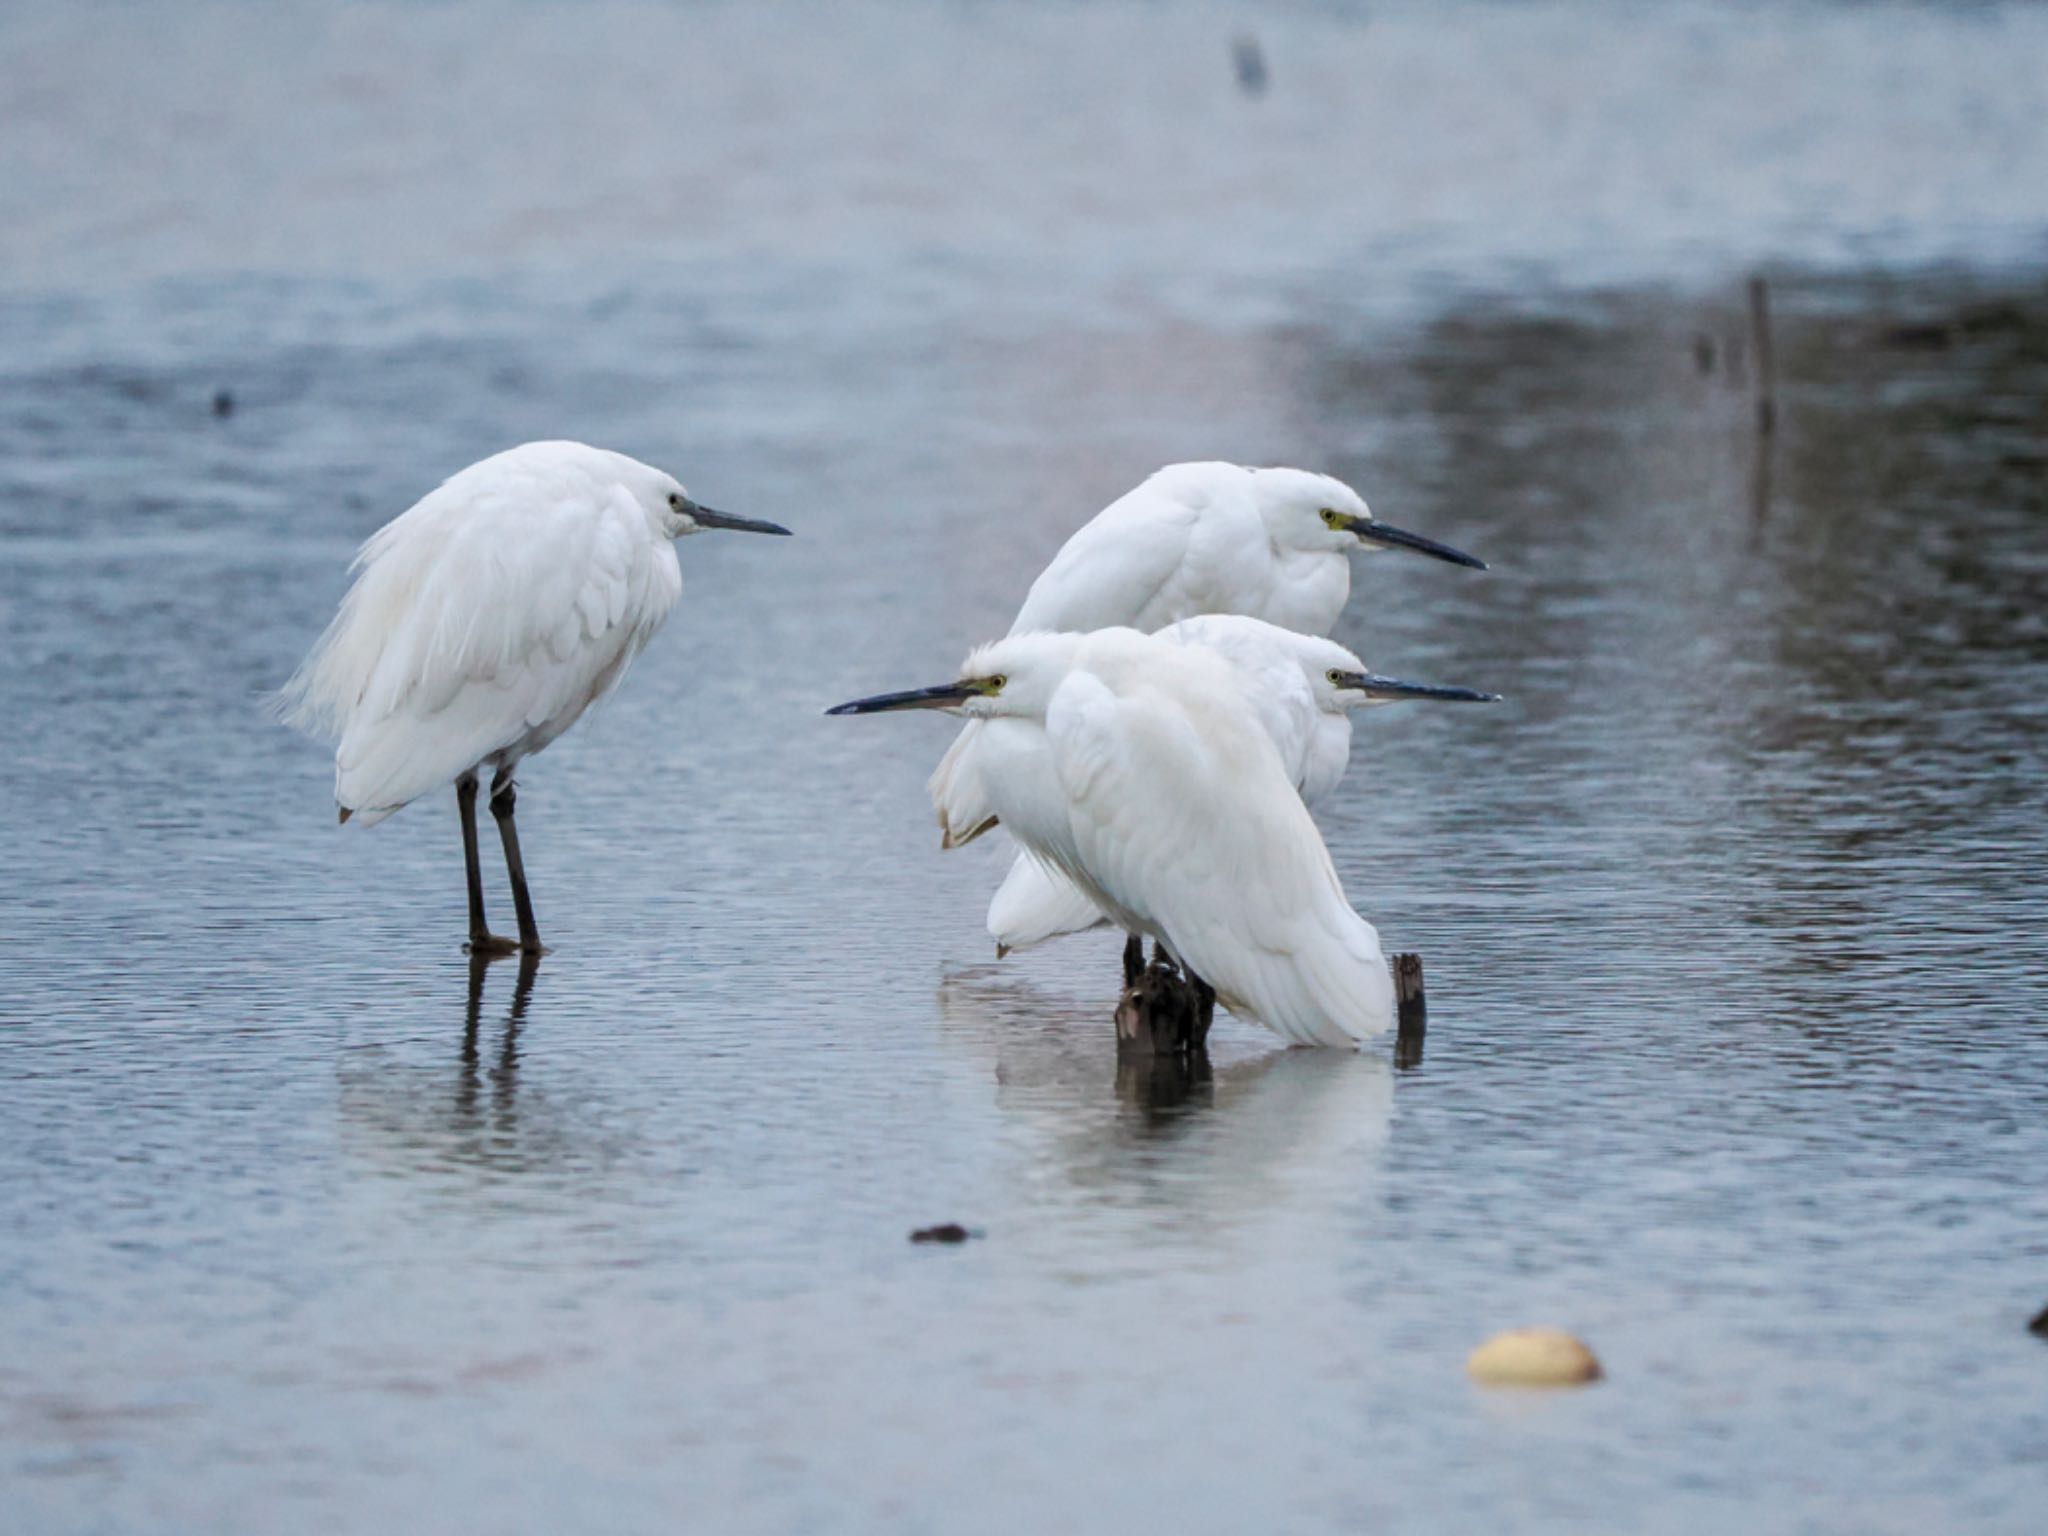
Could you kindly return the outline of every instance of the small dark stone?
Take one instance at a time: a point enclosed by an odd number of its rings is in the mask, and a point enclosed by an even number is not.
[[[917,1244],[935,1243],[958,1244],[966,1242],[977,1234],[957,1223],[946,1223],[915,1230],[910,1235],[910,1241]]]
[[[234,413],[236,403],[231,393],[225,389],[215,391],[212,401],[212,414],[218,418],[226,418]]]
[[[2044,1306],[2032,1319],[2028,1325],[2029,1331],[2041,1337],[2048,1337],[2048,1306]]]

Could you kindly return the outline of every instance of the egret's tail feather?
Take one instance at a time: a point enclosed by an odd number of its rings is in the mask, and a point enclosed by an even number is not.
[[[1231,977],[1229,985],[1213,982],[1234,1012],[1244,1013],[1269,1027],[1291,1044],[1333,1047],[1355,1045],[1384,1032],[1394,1021],[1394,993],[1390,972],[1373,926],[1346,910],[1349,920],[1331,942],[1310,942],[1287,954],[1268,954],[1250,967],[1250,974]]]
[[[966,845],[997,824],[997,816],[988,801],[975,750],[983,726],[981,721],[969,721],[955,738],[931,776],[928,787],[942,832],[942,848],[949,850]]]
[[[1064,934],[1081,931],[1105,921],[1104,915],[1090,898],[1070,880],[1026,851],[1020,851],[990,904],[986,926],[1000,953],[1027,948]]]

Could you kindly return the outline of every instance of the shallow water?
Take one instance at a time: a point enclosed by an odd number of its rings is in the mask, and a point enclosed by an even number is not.
[[[0,190],[0,860],[0,1477],[20,1531],[1100,1529],[1169,1520],[1186,1529],[2035,1530],[2043,1500],[2048,1354],[2022,1324],[2048,1297],[2048,490],[2048,146],[2037,10],[1676,10],[1619,29],[1601,7],[1261,12],[1272,90],[1237,93],[1220,9],[504,6],[7,10]],[[1359,907],[1428,965],[1432,1024],[1423,1064],[1299,1052],[1223,1020],[1211,1082],[1177,1091],[1118,1073],[1110,1038],[1116,941],[1100,934],[995,964],[979,927],[997,853],[940,854],[921,788],[945,722],[824,720],[829,702],[943,677],[1083,515],[1168,458],[1314,463],[1355,479],[1387,518],[1486,554],[1489,576],[1385,558],[1364,562],[1341,636],[1389,672],[1505,692],[1493,710],[1377,710],[1324,826]],[[453,807],[425,802],[370,834],[334,827],[324,756],[260,712],[338,597],[353,544],[450,468],[520,437],[592,437],[673,466],[711,503],[790,523],[798,539],[688,542],[685,603],[612,703],[529,767],[521,816],[552,953],[533,976],[466,963]],[[1536,1320],[1583,1332],[1610,1379],[1568,1398],[1477,1393],[1461,1361],[1490,1330]],[[1739,281],[1772,271],[1783,430],[1759,458]],[[908,1230],[951,1219],[983,1234],[962,1249],[912,1247]]]

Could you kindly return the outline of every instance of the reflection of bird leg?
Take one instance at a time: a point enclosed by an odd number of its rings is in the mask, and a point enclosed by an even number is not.
[[[510,768],[500,768],[493,781],[490,808],[499,828],[508,872],[511,882],[520,935],[519,946],[525,952],[537,955],[545,952],[541,943],[525,876],[514,820],[516,794]]]
[[[466,1063],[475,1063],[480,1022],[480,1008],[489,955],[473,952],[469,960],[462,1057]]]
[[[480,1012],[485,977],[492,955],[473,949],[469,960],[463,1035],[460,1053],[461,1071],[456,1092],[456,1109],[465,1118],[474,1112],[478,1092]]]
[[[494,1112],[509,1129],[516,1090],[518,1058],[518,1039],[539,966],[540,954],[531,950],[522,952],[514,993],[502,1036],[497,1064],[491,1074]]]
[[[469,919],[469,951],[473,957],[493,957],[512,953],[518,947],[515,941],[494,935],[489,931],[485,915],[476,816],[476,800],[480,789],[474,772],[464,774],[456,784],[464,847]]]
[[[530,950],[522,954],[515,984],[515,989],[508,1020],[509,1027],[515,1032],[522,1020],[530,999],[538,969],[540,953]]]

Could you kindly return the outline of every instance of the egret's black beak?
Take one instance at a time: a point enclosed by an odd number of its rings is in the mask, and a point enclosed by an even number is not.
[[[790,536],[791,531],[773,522],[726,514],[690,501],[682,508],[700,527],[786,536]]]
[[[912,709],[945,709],[983,695],[986,690],[966,683],[957,682],[900,692],[877,695],[840,704],[827,710],[828,715],[853,715]]]
[[[1440,542],[1386,524],[1375,519],[1357,518],[1347,525],[1362,543],[1382,548],[1408,551],[1469,568],[1481,570],[1488,569],[1486,562]]]
[[[1373,701],[1394,701],[1408,699],[1422,699],[1459,702],[1499,702],[1501,695],[1463,688],[1431,685],[1403,681],[1366,673],[1340,672],[1332,680],[1341,688],[1362,692]]]

